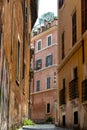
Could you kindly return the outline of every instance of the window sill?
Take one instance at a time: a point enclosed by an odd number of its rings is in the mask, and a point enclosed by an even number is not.
[[[51,113],[52,112],[47,113],[47,111],[45,115],[50,115]]]

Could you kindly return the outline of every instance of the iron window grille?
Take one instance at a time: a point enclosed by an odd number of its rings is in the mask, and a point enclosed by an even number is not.
[[[85,101],[87,101],[87,79],[86,79],[82,81],[82,99],[83,103]]]
[[[70,100],[72,100],[79,97],[78,90],[78,79],[73,79],[69,84],[69,90]]]

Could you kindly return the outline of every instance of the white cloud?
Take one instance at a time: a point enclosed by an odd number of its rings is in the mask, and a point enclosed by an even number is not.
[[[57,15],[57,0],[39,0],[39,5],[38,14],[38,18],[40,18],[42,14],[43,15],[45,13],[49,12],[53,12],[56,17]],[[37,20],[35,25],[39,24],[38,23],[38,19]]]
[[[39,14],[38,15],[39,17],[45,13],[49,12],[53,12],[55,15],[56,17],[57,15],[57,0],[40,0],[39,5],[39,13],[38,11]]]

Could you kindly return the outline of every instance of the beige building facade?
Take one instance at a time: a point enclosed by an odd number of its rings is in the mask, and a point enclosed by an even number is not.
[[[0,1],[2,5],[1,20],[1,29],[2,27],[1,36],[1,41],[0,46],[1,54],[0,63],[1,61],[0,68],[0,74],[1,78],[0,82],[1,90],[1,130],[9,130],[10,128],[14,129],[17,126],[21,125],[24,118],[29,118],[29,108],[28,110],[29,104],[29,90],[30,66],[30,36],[31,30],[36,20],[37,16],[38,5],[38,1],[30,0],[7,0],[5,1]]]
[[[55,122],[57,121],[57,105],[56,107],[57,101],[57,92],[56,94],[57,88],[57,68],[57,31],[57,19],[55,18],[54,20],[49,22],[45,21],[44,25],[40,26],[40,28],[38,28],[37,32],[33,32],[33,36],[31,40],[31,45],[33,45],[35,49],[35,53],[32,58],[33,59],[32,62],[31,66],[33,67],[34,71],[34,76],[32,80],[31,87],[30,101],[31,103],[31,119],[38,123],[45,123],[49,121],[54,123]]]
[[[87,1],[85,0],[59,0],[58,2],[59,8],[59,12],[58,33],[59,40],[58,45],[58,53],[59,51],[58,58],[58,65],[59,63],[58,70],[58,90],[59,98],[58,113],[59,125],[65,127],[71,128],[75,128],[78,130],[87,130],[87,84]]]

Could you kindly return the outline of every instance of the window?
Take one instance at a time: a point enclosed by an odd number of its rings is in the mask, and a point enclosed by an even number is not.
[[[86,79],[82,81],[82,99],[83,103],[85,101],[87,101],[87,79]]]
[[[51,88],[50,87],[50,77],[48,77],[47,80],[47,89]]]
[[[40,91],[40,80],[37,80],[36,83],[36,91]]]
[[[64,122],[66,122],[66,118],[64,114],[62,117],[62,123],[64,127],[66,123]]]
[[[63,89],[65,89],[65,77],[63,80]]]
[[[61,8],[64,2],[64,0],[59,0],[59,10]]]
[[[78,124],[78,112],[76,112],[78,111],[74,112],[74,124]]]
[[[59,95],[60,97],[60,106],[66,103],[66,99],[65,90],[65,77],[62,81],[63,87],[60,91]]]
[[[77,38],[77,26],[76,21],[77,23],[76,18],[76,12],[75,12],[72,17],[72,44],[73,46],[76,42]]]
[[[38,49],[37,47],[38,51],[41,50],[41,41],[38,41]]]
[[[47,106],[47,113],[50,113],[50,103],[48,103]]]
[[[49,47],[52,43],[52,36],[50,36],[52,35],[48,36],[47,41]]]
[[[65,55],[64,52],[64,33],[63,31],[62,38],[62,59],[63,59]]]
[[[87,0],[82,0],[82,5],[81,3],[82,7],[82,33],[84,33],[86,31],[87,27]]]
[[[52,66],[52,55],[50,55],[46,57],[46,67],[50,66],[51,64]]]
[[[42,59],[40,59],[36,61],[36,70],[38,70],[42,68]]]
[[[17,48],[17,79],[19,82],[20,72],[20,43],[18,39]]]
[[[77,68],[78,67],[74,68],[73,73],[74,79],[77,79],[78,75],[77,77]]]

